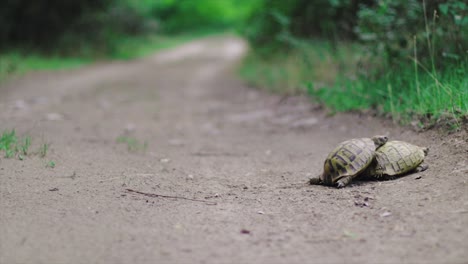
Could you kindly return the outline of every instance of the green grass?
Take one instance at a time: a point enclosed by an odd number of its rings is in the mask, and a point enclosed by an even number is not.
[[[22,161],[25,156],[29,154],[29,149],[31,145],[31,139],[28,135],[22,138],[17,136],[15,130],[9,131],[4,131],[0,138],[0,152],[4,152],[4,158],[11,158],[17,156]]]
[[[127,136],[121,136],[116,139],[117,144],[118,143],[122,143],[126,145],[127,146],[127,150],[130,152],[146,151],[148,147],[148,143],[146,141],[142,142],[141,142],[137,139],[133,137]]]
[[[46,164],[46,167],[49,168],[55,168],[56,164],[55,162],[51,160],[52,161],[48,161]]]
[[[32,138],[29,136],[18,136],[15,130],[13,129],[11,130],[5,130],[1,133],[0,140],[0,154],[3,154],[3,158],[17,158],[20,160],[24,160],[26,156],[35,155],[39,155],[42,159],[46,156],[50,146],[46,143],[39,145],[37,151],[31,151],[32,142]]]
[[[287,52],[262,52],[258,54],[269,54],[268,56],[262,55],[257,55],[257,52],[251,52],[245,59],[243,64],[240,69],[240,75],[251,84],[258,87],[264,88],[270,91],[287,94],[292,94],[303,93],[307,91],[307,83],[315,83],[317,87],[333,84],[339,75],[349,75],[350,71],[357,62],[357,57],[352,55],[357,52],[358,46],[350,44],[344,44],[338,47],[334,48],[326,41],[316,41],[306,45],[301,45],[301,47]]]
[[[71,69],[80,67],[87,64],[91,62],[91,59],[81,58],[65,57],[51,56],[47,56],[36,54],[25,54],[18,51],[11,51],[4,53],[0,54],[0,81],[10,76],[20,74],[20,75],[30,71],[45,70],[50,70]]]
[[[315,90],[313,84],[309,83],[308,90],[309,94],[333,109],[340,111],[360,110],[372,108],[381,113],[389,113],[394,120],[404,124],[417,120],[421,121],[421,126],[430,126],[439,121],[449,122],[451,126],[458,126],[461,119],[468,114],[468,78],[466,74],[466,65],[454,66],[438,74],[437,78],[426,72],[420,72],[417,79],[411,67],[403,65],[398,69],[393,70],[376,80],[371,80],[364,78],[359,78],[355,80],[344,78],[339,79],[334,85]]]
[[[40,157],[43,158],[46,156],[49,149],[49,145],[48,143],[44,143],[42,144],[41,144],[39,148],[39,152],[38,152]]]
[[[267,58],[251,54],[246,58],[240,70],[241,76],[251,84],[258,87],[263,87],[275,92],[289,94],[306,93],[329,108],[331,112],[373,109],[379,114],[390,117],[401,125],[416,121],[420,127],[430,127],[436,124],[442,124],[451,129],[459,128],[464,119],[468,116],[468,62],[454,64],[443,71],[435,72],[418,63],[416,67],[410,59],[398,67],[390,68],[383,65],[377,60],[371,61],[372,57],[365,57],[359,46],[345,45],[333,49],[325,42],[315,42],[287,53],[271,56]]]

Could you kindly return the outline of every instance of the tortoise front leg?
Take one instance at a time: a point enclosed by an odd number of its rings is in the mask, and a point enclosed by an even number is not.
[[[322,184],[322,182],[320,178],[320,176],[316,176],[309,179],[309,184],[314,185],[318,185]]]
[[[352,177],[351,176],[347,176],[345,177],[344,177],[337,181],[337,188],[342,188],[346,186],[352,181]]]
[[[417,172],[421,172],[424,171],[428,169],[428,165],[426,164],[420,164],[415,170],[416,174]]]

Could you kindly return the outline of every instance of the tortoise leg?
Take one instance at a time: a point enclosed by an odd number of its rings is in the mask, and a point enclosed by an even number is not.
[[[337,181],[337,188],[342,188],[346,186],[352,181],[352,177],[351,176],[347,176],[345,177],[344,177]]]
[[[422,164],[418,166],[415,170],[415,172],[420,172],[424,171],[428,169],[428,165],[426,164]]]
[[[308,182],[310,183],[308,184],[314,185],[318,185],[323,184],[322,180],[321,179],[323,175],[323,173],[321,173],[319,174],[311,177]]]
[[[314,185],[320,185],[321,183],[320,177],[318,176],[314,177],[313,177],[309,179],[309,184]]]

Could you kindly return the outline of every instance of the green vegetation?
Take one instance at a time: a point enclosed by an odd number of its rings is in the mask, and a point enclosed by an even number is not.
[[[262,8],[255,11],[251,18],[251,29],[244,32],[253,48],[241,69],[241,75],[251,84],[284,93],[306,93],[327,106],[332,111],[371,110],[376,113],[392,117],[395,121],[405,124],[410,122],[421,127],[430,127],[438,123],[450,129],[457,128],[468,119],[468,59],[466,55],[468,24],[468,6],[462,1],[361,1],[295,0],[288,3],[264,0]]]
[[[80,67],[86,64],[91,62],[91,59],[83,58],[75,57],[77,58],[70,57],[48,56],[37,54],[25,54],[23,53],[11,51],[0,55],[0,81],[5,78],[16,74],[24,74],[25,72],[39,70],[54,70],[71,69]]]
[[[44,158],[47,154],[49,148],[49,144],[48,143],[44,143],[40,145],[39,152],[39,156],[42,158]]]
[[[306,93],[328,107],[332,112],[362,110],[390,117],[401,123],[416,123],[422,127],[442,124],[455,129],[468,120],[467,89],[468,6],[463,0],[292,0],[286,1],[264,0],[84,0],[71,2],[38,0],[34,1],[12,0],[4,3],[0,12],[0,80],[15,73],[22,73],[29,70],[74,68],[101,59],[131,59],[147,55],[157,49],[167,47],[209,33],[236,29],[250,42],[251,50],[241,70],[241,76],[254,85],[283,93]],[[136,142],[121,139],[130,146]]]
[[[145,1],[149,3],[154,2],[152,12],[159,22],[161,26],[162,31],[168,33],[176,33],[192,31],[196,31],[202,29],[212,29],[223,30],[241,26],[253,8],[256,8],[260,2],[259,0],[199,0],[195,1],[191,0],[163,0],[161,1]]]
[[[429,127],[438,122],[453,128],[458,127],[468,112],[468,79],[466,62],[449,67],[434,74],[422,65],[418,65],[402,64],[400,68],[393,69],[377,78],[367,75],[368,62],[363,62],[362,47],[342,44],[334,49],[325,42],[318,41],[296,49],[288,53],[265,58],[254,53],[249,55],[245,60],[240,72],[241,76],[254,86],[266,88],[271,91],[287,94],[307,93],[315,99],[329,107],[330,111],[345,111],[373,109],[380,114],[389,113],[394,120],[406,124],[415,120],[419,121],[419,127]]]
[[[0,152],[5,152],[4,158],[10,158],[17,157],[18,159],[23,160],[25,155],[26,157],[29,153],[29,151],[32,141],[29,136],[22,137],[18,137],[14,129],[10,131],[6,131],[2,132],[0,139]]]
[[[55,168],[56,164],[55,162],[51,160],[52,161],[47,162],[46,167],[49,168]]]
[[[145,152],[146,151],[148,147],[148,143],[145,141],[142,143],[137,139],[133,137],[125,136],[121,136],[116,139],[117,143],[123,143],[127,145],[127,150],[130,152],[136,152],[141,151]]]

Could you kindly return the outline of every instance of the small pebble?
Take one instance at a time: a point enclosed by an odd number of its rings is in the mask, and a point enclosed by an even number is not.
[[[13,104],[15,104],[14,107],[15,109],[22,110],[27,109],[28,107],[27,103],[23,100],[18,100]]]
[[[127,123],[124,130],[126,134],[127,133],[131,133],[135,131],[136,129],[136,128],[135,124],[131,123]]]
[[[245,229],[241,229],[240,233],[243,234],[250,234],[251,232],[250,231]]]
[[[392,213],[388,211],[384,212],[379,216],[383,217],[387,217],[392,215]]]
[[[169,163],[170,161],[170,159],[164,158],[159,160],[161,161],[159,162],[164,163]]]
[[[59,121],[64,119],[62,114],[56,113],[49,113],[46,115],[46,119],[50,121]]]

